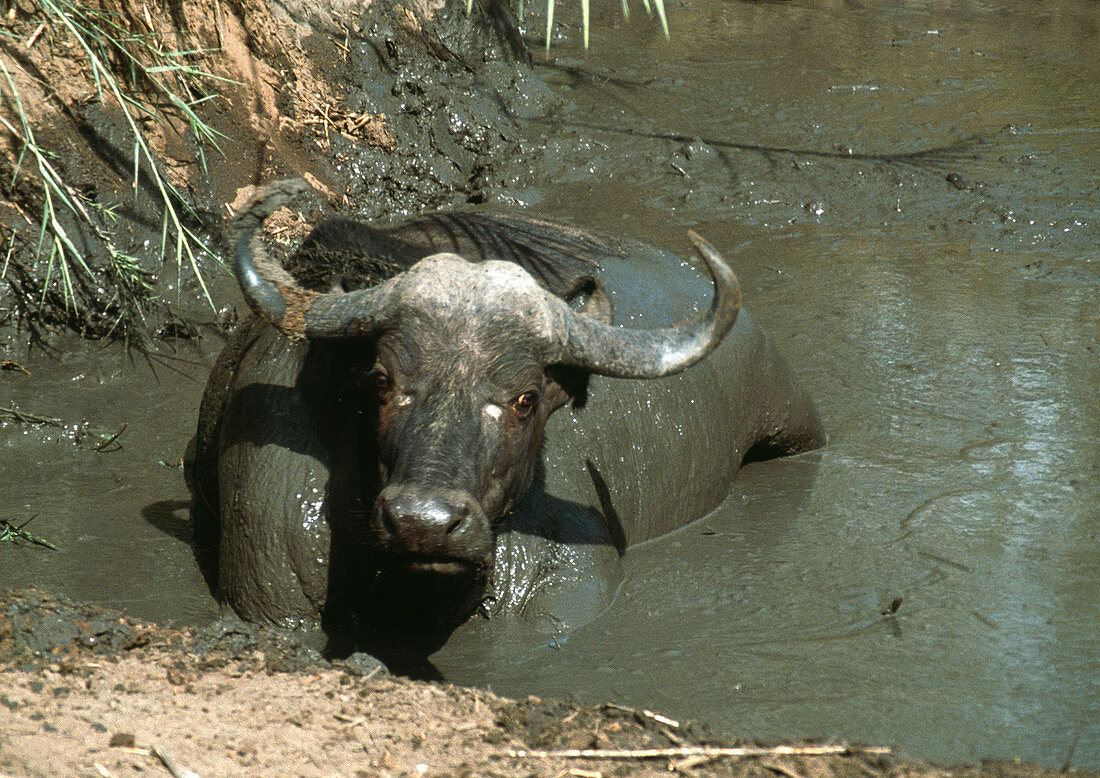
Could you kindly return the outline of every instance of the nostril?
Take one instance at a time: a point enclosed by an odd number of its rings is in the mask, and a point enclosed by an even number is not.
[[[393,536],[397,535],[397,528],[394,516],[394,509],[390,500],[382,500],[381,511],[380,510],[381,518],[382,528],[387,535]]]
[[[452,535],[462,527],[470,513],[470,506],[468,502],[463,502],[453,506],[452,519],[446,528],[446,534]]]
[[[371,533],[380,546],[397,554],[408,554],[426,557],[455,558],[480,557],[489,543],[490,530],[478,501],[470,494],[461,490],[432,489],[390,485],[377,497],[371,521]]]

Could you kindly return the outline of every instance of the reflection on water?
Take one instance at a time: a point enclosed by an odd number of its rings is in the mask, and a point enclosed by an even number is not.
[[[817,736],[898,744],[915,755],[942,760],[1018,755],[1059,767],[1073,749],[1073,763],[1100,767],[1100,555],[1097,550],[1100,421],[1097,311],[1100,199],[1094,172],[1100,168],[1100,6],[1080,2],[1038,6],[947,2],[911,5],[721,3],[676,8],[672,44],[649,38],[643,21],[602,20],[644,40],[639,52],[606,31],[579,66],[632,79],[644,89],[594,80],[568,86],[572,106],[554,129],[597,133],[608,153],[586,149],[588,175],[541,187],[542,209],[678,249],[687,226],[727,249],[746,289],[746,304],[768,327],[818,399],[832,439],[825,451],[796,460],[752,465],[742,474],[728,503],[706,520],[627,554],[628,581],[605,619],[549,646],[475,625],[436,656],[448,678],[490,684],[496,691],[606,697],[707,720],[742,736]]]

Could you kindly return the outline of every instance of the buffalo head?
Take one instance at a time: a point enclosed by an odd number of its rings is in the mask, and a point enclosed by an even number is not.
[[[450,252],[425,257],[409,269],[363,290],[324,293],[305,289],[266,256],[260,236],[263,219],[308,188],[299,179],[269,186],[254,197],[229,228],[237,278],[251,307],[290,339],[361,341],[374,362],[362,370],[357,382],[376,418],[376,473],[363,474],[375,483],[368,536],[389,562],[407,571],[466,572],[491,568],[494,547],[493,526],[531,486],[547,417],[568,401],[577,379],[591,373],[622,378],[655,378],[679,373],[711,353],[733,324],[740,310],[740,289],[734,273],[701,237],[688,233],[714,280],[715,292],[710,309],[674,327],[650,331],[614,327],[598,281],[590,278],[588,301],[578,309],[543,288],[520,265],[489,259],[474,263]]]

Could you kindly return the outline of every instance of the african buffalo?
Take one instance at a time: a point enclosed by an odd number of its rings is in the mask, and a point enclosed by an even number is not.
[[[327,631],[351,631],[359,648],[381,655],[412,646],[430,652],[473,612],[508,613],[568,626],[592,619],[615,593],[623,549],[701,518],[721,502],[744,458],[806,451],[824,443],[816,410],[752,317],[742,309],[739,282],[713,247],[690,235],[712,281],[672,257],[647,246],[525,216],[464,213],[427,217],[387,230],[335,218],[316,227],[283,269],[268,258],[260,238],[265,218],[308,188],[294,179],[262,189],[232,222],[228,235],[241,288],[257,315],[242,324],[217,360],[204,395],[189,474],[196,497],[196,539],[215,548],[218,596],[246,620],[290,626],[332,625]],[[631,327],[612,326],[612,310]]]

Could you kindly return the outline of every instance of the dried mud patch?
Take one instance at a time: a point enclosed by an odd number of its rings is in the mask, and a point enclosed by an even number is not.
[[[119,613],[69,602],[31,590],[0,597],[0,776],[124,775],[271,776],[475,775],[510,776],[730,775],[758,778],[911,778],[951,776],[970,778],[1045,778],[1057,773],[1025,764],[997,762],[946,769],[863,751],[824,756],[770,754],[747,758],[675,755],[675,750],[728,745],[728,741],[701,726],[611,704],[591,706],[532,697],[514,702],[486,691],[407,679],[332,665],[292,637],[225,621],[203,631],[142,623]],[[535,749],[633,750],[634,756],[611,759],[575,758],[531,752]],[[642,749],[665,749],[667,755],[644,758]],[[1061,775],[1087,775],[1070,768]]]

